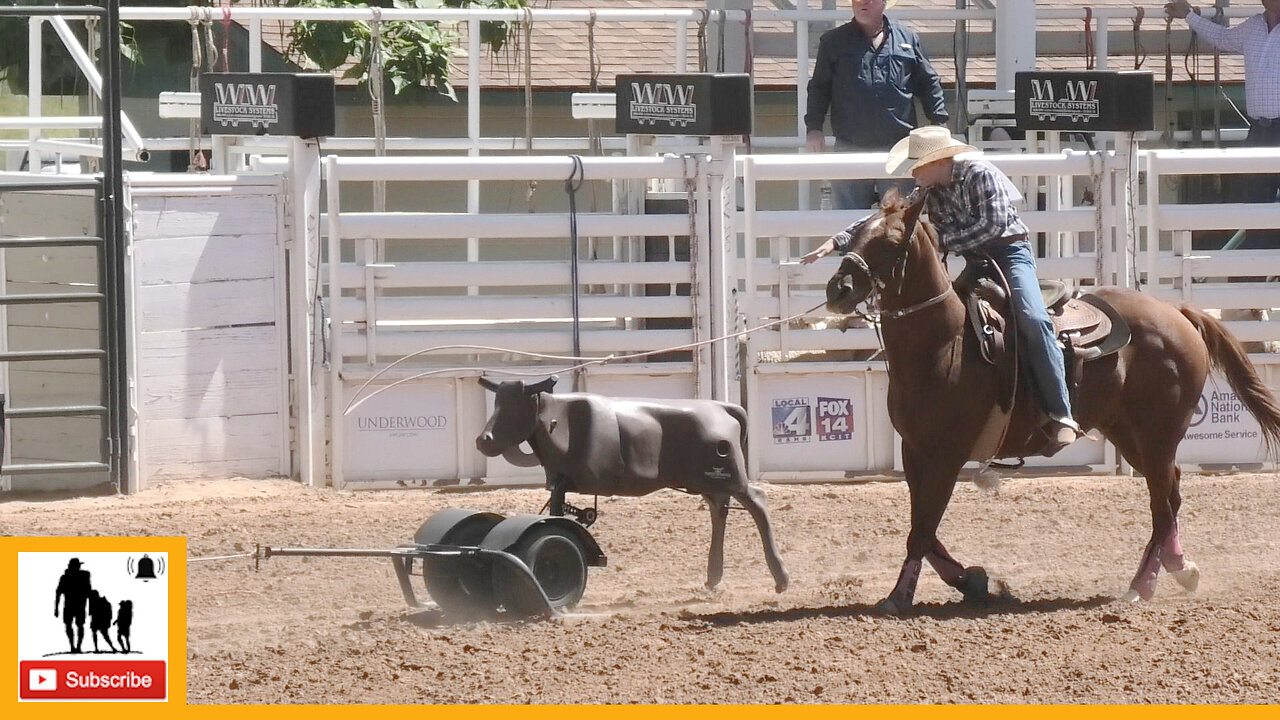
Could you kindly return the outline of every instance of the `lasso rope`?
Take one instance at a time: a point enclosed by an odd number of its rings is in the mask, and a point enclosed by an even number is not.
[[[591,366],[673,352],[691,350],[720,341],[741,337],[760,330],[790,322],[812,313],[825,305],[825,301],[807,310],[754,327],[706,340],[655,350],[596,358],[551,355],[498,347],[471,345],[449,345],[429,347],[401,357],[380,370],[364,382],[357,390],[343,411],[344,417],[365,402],[398,385],[433,375],[451,372],[480,370],[484,372],[515,376],[543,376],[580,371]],[[494,352],[519,355],[537,359],[547,359],[576,362],[574,365],[549,371],[522,372],[499,368],[478,368],[474,366],[459,368],[445,368],[429,370],[398,380],[363,397],[359,397],[366,388],[384,374],[400,364],[415,357],[442,350],[462,350]]]

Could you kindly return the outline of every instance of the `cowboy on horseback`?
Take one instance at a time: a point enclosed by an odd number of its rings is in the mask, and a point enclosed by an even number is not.
[[[1014,204],[1021,196],[1005,175],[985,160],[973,157],[961,158],[957,155],[979,152],[976,148],[954,139],[944,126],[927,126],[915,130],[891,148],[885,170],[895,176],[909,171],[919,186],[908,202],[916,201],[921,188],[929,190],[924,210],[938,230],[941,249],[968,257],[986,255],[997,265],[1008,282],[1015,321],[1028,350],[1027,364],[1049,420],[1042,430],[1050,442],[1043,452],[1051,456],[1084,434],[1072,416],[1062,353],[1041,294],[1036,272],[1035,255],[1028,239],[1028,229],[1018,216]],[[858,222],[801,259],[807,264],[833,251],[845,250],[862,221]]]

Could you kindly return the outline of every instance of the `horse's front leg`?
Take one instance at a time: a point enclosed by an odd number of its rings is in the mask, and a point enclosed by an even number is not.
[[[893,591],[876,606],[879,611],[896,615],[910,608],[913,602],[923,560],[932,553],[931,563],[937,559],[945,571],[953,571],[952,566],[961,572],[951,580],[961,580],[964,570],[942,548],[941,553],[935,552],[935,547],[940,548],[936,532],[951,497],[959,470],[964,462],[944,459],[911,449],[903,442],[903,460],[911,503],[911,528],[907,542],[907,554]]]

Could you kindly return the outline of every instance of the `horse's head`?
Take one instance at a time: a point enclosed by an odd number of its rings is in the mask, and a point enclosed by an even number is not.
[[[828,310],[843,314],[850,314],[875,291],[886,286],[890,279],[903,271],[914,233],[923,208],[926,193],[922,193],[912,204],[894,188],[890,188],[883,196],[878,211],[859,226],[837,271],[828,282],[826,292]]]
[[[481,433],[476,439],[477,449],[483,454],[490,457],[501,455],[515,466],[528,467],[540,464],[536,457],[520,449],[520,445],[533,435],[537,424],[539,409],[539,395],[544,392],[550,393],[558,379],[554,375],[546,379],[530,385],[520,381],[495,382],[483,377],[479,377],[479,384],[495,394],[494,410]]]

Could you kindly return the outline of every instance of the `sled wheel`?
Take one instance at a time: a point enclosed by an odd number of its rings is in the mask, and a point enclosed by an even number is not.
[[[424,562],[423,576],[429,595],[446,614],[466,618],[490,615],[496,610],[492,577],[487,563],[427,558]],[[448,532],[444,539],[448,544],[462,546],[477,546],[497,522],[479,515],[466,520]]]
[[[576,605],[584,594],[587,577],[587,567],[584,554],[576,537],[562,527],[544,526],[532,530],[508,551],[526,564],[539,584],[552,609],[568,609]],[[544,611],[540,601],[524,597],[506,577],[510,569],[494,564],[493,587],[496,601],[510,613],[525,615]]]

